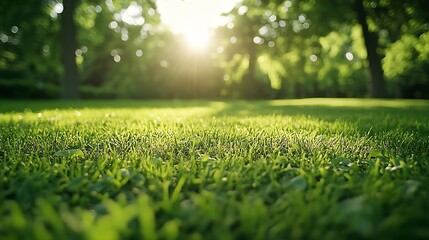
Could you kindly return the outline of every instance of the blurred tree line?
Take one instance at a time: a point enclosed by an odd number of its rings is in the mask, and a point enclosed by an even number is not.
[[[429,5],[426,0],[260,0],[241,0],[230,13],[225,14],[230,21],[225,25],[217,28],[208,46],[197,51],[186,46],[184,39],[176,36],[162,25],[155,0],[62,0],[15,0],[0,2],[0,98],[7,98],[193,98],[290,98],[313,97],[374,97],[429,98]],[[133,14],[124,14],[132,8]]]

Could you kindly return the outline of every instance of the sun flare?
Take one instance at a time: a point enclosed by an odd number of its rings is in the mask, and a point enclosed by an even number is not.
[[[198,49],[204,48],[210,41],[210,37],[211,37],[209,32],[205,30],[190,30],[192,31],[184,32],[183,35],[185,40],[188,45],[193,48]]]
[[[228,19],[221,14],[230,11],[234,7],[237,2],[236,0],[157,0],[158,11],[160,12],[162,22],[174,33],[179,36],[183,36],[186,43],[191,47],[197,49],[201,49],[208,45],[212,37],[211,30],[228,22]]]

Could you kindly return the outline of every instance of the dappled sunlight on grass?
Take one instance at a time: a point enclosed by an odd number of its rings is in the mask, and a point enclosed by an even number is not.
[[[95,100],[73,101],[67,101],[25,100],[0,100],[0,113],[17,112],[39,112],[45,110],[57,110],[87,109],[90,108],[91,110],[96,109],[128,109],[132,110],[139,109],[148,109],[183,108],[208,107],[212,106],[221,108],[222,102],[218,102],[199,100],[189,100],[185,101],[181,100],[148,100],[144,101],[140,100]]]
[[[308,99],[304,99],[282,100],[273,100],[269,101],[269,105],[274,106],[312,106],[335,107],[340,107],[361,108],[363,109],[380,107],[385,108],[426,108],[429,112],[429,101],[425,100],[399,100],[387,99],[383,100],[377,99],[341,99],[313,98]]]

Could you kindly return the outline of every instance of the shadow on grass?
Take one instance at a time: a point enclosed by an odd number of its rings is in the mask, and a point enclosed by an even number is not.
[[[401,100],[379,100],[357,99],[304,99],[300,100],[285,100],[263,101],[242,101],[226,103],[222,109],[213,116],[220,117],[241,117],[278,116],[298,116],[305,117],[329,123],[334,123],[351,126],[358,132],[364,134],[371,132],[377,132],[379,133],[393,131],[400,129],[404,132],[421,136],[426,134],[429,135],[429,101]]]
[[[429,101],[401,100],[378,100],[356,99],[302,99],[300,100],[285,100],[263,101],[244,101],[226,102],[224,108],[215,115],[220,116],[253,116],[276,115],[299,115],[315,117],[324,120],[329,120],[344,119],[355,120],[361,118],[369,117],[373,118],[381,117],[385,118],[386,116],[393,117],[424,118],[429,118]]]

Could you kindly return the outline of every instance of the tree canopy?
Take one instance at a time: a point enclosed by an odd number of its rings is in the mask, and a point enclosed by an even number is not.
[[[16,0],[11,2],[1,1],[0,7],[0,96],[4,98],[65,98],[69,99],[88,98],[290,98],[313,97],[382,97],[429,98],[429,6],[425,0],[398,1],[394,0],[280,0],[238,0],[217,17],[208,11],[217,9],[216,1],[168,0],[149,1],[137,0],[99,1]],[[183,22],[182,33],[167,24],[167,12],[161,9],[169,4],[176,6],[183,4],[185,8],[172,7],[172,13],[183,17],[193,16],[189,22]],[[196,20],[209,24],[212,17],[218,22],[205,28]]]

